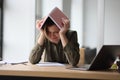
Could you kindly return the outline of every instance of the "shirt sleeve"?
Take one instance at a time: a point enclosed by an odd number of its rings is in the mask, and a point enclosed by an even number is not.
[[[67,44],[64,48],[64,51],[67,59],[70,65],[71,64],[72,66],[76,66],[78,64],[80,56],[79,51],[79,45],[77,37],[77,32],[75,31],[70,34],[68,34],[68,40],[69,40]]]
[[[41,59],[42,53],[43,55],[44,47],[45,46],[41,46],[37,43],[31,52],[29,58],[30,63],[34,64],[38,63]]]

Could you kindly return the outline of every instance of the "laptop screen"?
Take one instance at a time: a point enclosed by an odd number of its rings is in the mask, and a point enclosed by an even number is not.
[[[102,47],[96,56],[93,60],[89,69],[90,70],[105,70],[110,68],[116,59],[117,54],[120,53],[120,45],[106,45],[102,46]]]

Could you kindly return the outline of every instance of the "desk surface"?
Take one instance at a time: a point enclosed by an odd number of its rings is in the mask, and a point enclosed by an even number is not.
[[[0,66],[0,73],[1,77],[2,75],[6,76],[4,75],[9,76],[26,76],[30,77],[28,76],[37,77],[45,77],[60,78],[69,78],[84,79],[110,79],[119,80],[120,78],[120,73],[116,72],[109,72],[105,71],[107,72],[103,71],[105,72],[99,71],[88,71],[72,70],[66,69],[66,68],[61,66],[53,67],[41,67],[36,65],[26,64],[28,65],[18,64],[16,65],[4,65]]]

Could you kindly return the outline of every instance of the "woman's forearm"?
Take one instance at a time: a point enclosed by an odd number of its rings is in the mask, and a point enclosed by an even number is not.
[[[30,63],[34,64],[38,63],[41,59],[42,54],[44,50],[44,46],[41,46],[38,44],[37,43],[31,52],[29,58]]]
[[[39,38],[38,39],[37,43],[42,46],[44,43],[45,37],[44,33],[41,33]]]
[[[68,42],[68,40],[65,34],[60,34],[60,38],[62,43],[63,49],[65,47]]]

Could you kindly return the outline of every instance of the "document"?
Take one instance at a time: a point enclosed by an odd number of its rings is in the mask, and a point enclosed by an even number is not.
[[[6,62],[4,61],[0,61],[0,65],[6,64]]]
[[[5,64],[17,65],[18,64],[25,64],[29,62],[26,60],[18,60],[14,61],[16,60],[12,60],[10,61],[6,60],[5,62],[4,60]]]
[[[35,65],[42,66],[65,66],[65,64],[63,64],[55,62],[41,62]]]

